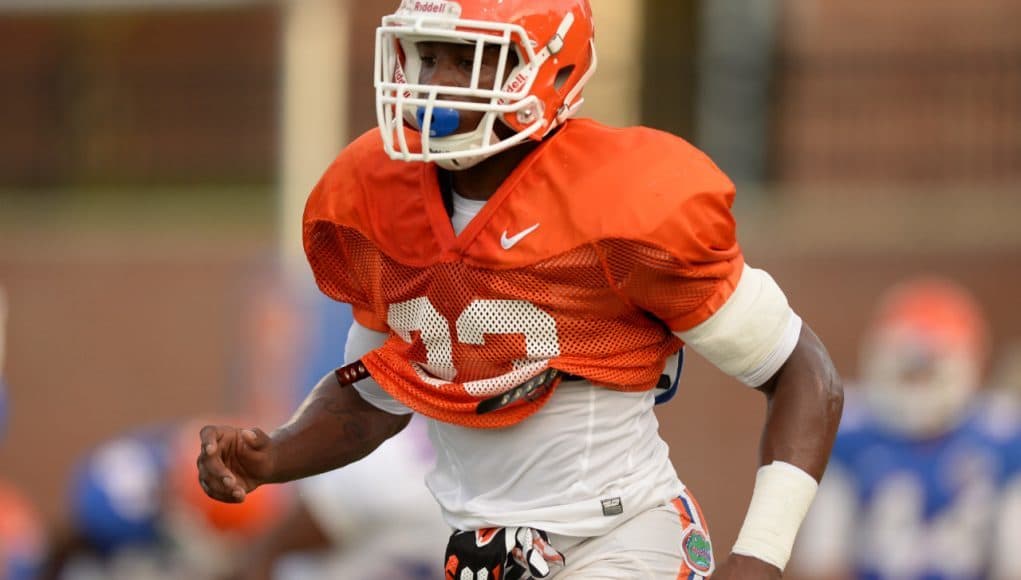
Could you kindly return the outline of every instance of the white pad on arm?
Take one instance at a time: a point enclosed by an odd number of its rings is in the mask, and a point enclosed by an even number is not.
[[[782,290],[768,273],[745,265],[739,283],[726,303],[708,319],[691,329],[675,334],[694,350],[723,371],[752,387],[761,386],[775,374],[792,353],[799,339],[802,322],[790,307]]]
[[[813,477],[795,465],[779,461],[775,461],[758,469],[751,503],[732,553],[756,558],[773,565],[783,571],[789,559],[798,530],[803,521],[819,486]]]
[[[388,334],[370,329],[354,321],[350,327],[345,348],[345,365],[356,361],[363,355],[381,346],[388,339]],[[405,415],[414,412],[409,408],[395,399],[380,386],[375,380],[370,377],[357,382],[354,386],[362,398],[375,407],[388,413],[396,415]]]

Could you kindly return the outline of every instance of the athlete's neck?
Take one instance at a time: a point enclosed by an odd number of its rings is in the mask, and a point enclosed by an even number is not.
[[[450,172],[453,189],[462,197],[475,200],[488,200],[514,170],[540,143],[530,141],[493,156],[468,169]]]

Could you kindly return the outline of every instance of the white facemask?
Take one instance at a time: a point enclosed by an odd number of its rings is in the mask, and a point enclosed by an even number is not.
[[[561,23],[556,35],[541,47],[532,42],[524,28],[515,24],[461,19],[457,2],[433,2],[429,12],[415,7],[423,3],[405,2],[395,14],[385,17],[377,31],[375,77],[377,118],[386,151],[391,158],[409,161],[434,162],[450,171],[466,169],[493,155],[522,143],[536,135],[544,136],[579,108],[581,89],[595,70],[595,57],[585,76],[566,97],[562,108],[550,122],[543,102],[530,92],[541,67],[560,50],[556,39],[565,37],[574,24],[574,15],[569,12]],[[420,62],[417,47],[419,42],[443,42],[473,46],[476,58],[468,87],[453,87],[419,83]],[[480,69],[486,47],[499,47],[500,53],[493,86],[482,86]],[[455,134],[462,113],[482,112],[482,119],[474,129]],[[510,114],[522,128],[502,137],[494,129]],[[405,129],[415,130],[421,134],[421,149],[409,145]]]
[[[879,337],[866,348],[862,379],[874,413],[888,428],[913,437],[934,437],[946,432],[959,422],[979,385],[980,371],[978,360],[973,354],[961,351],[950,351],[901,335],[890,334]]]

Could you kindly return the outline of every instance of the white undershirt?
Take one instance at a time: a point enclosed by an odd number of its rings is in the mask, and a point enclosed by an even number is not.
[[[459,235],[479,212],[485,204],[486,200],[476,200],[465,198],[452,191],[453,213],[451,220],[455,235]]]
[[[506,428],[489,430],[468,428],[428,419],[429,436],[438,455],[436,464],[425,480],[451,527],[465,530],[504,526],[528,526],[565,536],[586,537],[602,535],[634,515],[671,501],[685,489],[670,462],[668,446],[658,434],[658,421],[653,411],[655,392],[626,393],[591,385],[585,381],[562,383],[546,405],[522,423]],[[345,360],[352,361],[386,341],[387,335],[355,323],[349,334]],[[412,412],[369,378],[354,385],[364,399],[378,408],[398,415]],[[615,512],[616,505],[623,507],[623,513]]]

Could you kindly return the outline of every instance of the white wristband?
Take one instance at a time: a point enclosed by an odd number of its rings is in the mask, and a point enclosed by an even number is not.
[[[794,465],[783,462],[775,461],[769,465],[760,467],[757,474],[751,503],[732,553],[756,558],[778,567],[782,571],[788,562],[797,533],[818,488],[818,484],[813,477]]]

